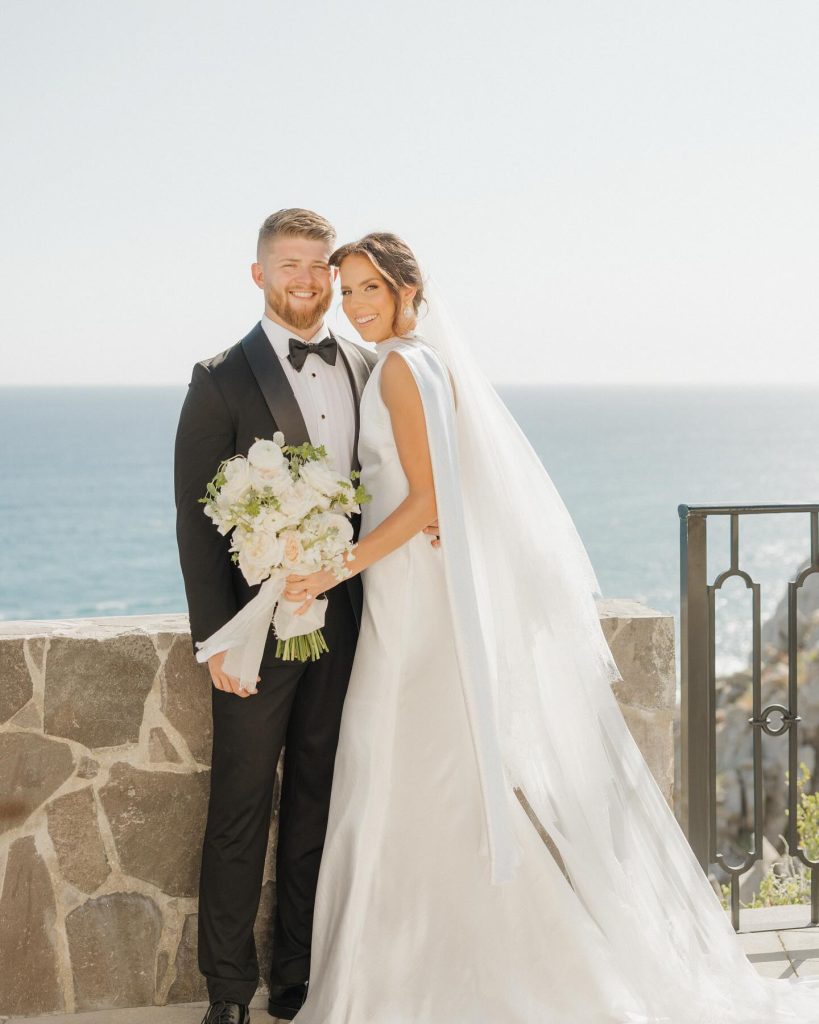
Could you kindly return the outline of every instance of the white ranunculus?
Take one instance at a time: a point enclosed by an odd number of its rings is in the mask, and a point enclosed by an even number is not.
[[[265,439],[257,439],[249,449],[247,458],[250,465],[259,474],[273,479],[277,477],[283,468],[287,469],[287,461],[280,447],[273,441]]]
[[[248,583],[252,585],[261,582],[269,576],[271,570],[282,563],[284,554],[284,542],[268,531],[255,529],[249,533],[243,533],[236,543],[236,548],[239,553],[239,566]]]
[[[302,479],[311,487],[319,493],[330,498],[344,489],[344,477],[333,469],[323,460],[305,462],[300,468],[299,472]]]

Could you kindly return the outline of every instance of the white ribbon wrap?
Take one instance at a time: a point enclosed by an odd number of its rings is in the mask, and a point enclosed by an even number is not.
[[[217,652],[228,651],[221,668],[226,674],[238,678],[242,687],[252,693],[257,692],[256,679],[272,621],[278,639],[284,640],[313,632],[324,625],[327,599],[316,599],[303,615],[294,615],[300,603],[287,601],[281,597],[285,585],[286,573],[277,573],[268,578],[261,586],[257,595],[224,625],[204,641],[197,641],[196,661],[204,663]]]

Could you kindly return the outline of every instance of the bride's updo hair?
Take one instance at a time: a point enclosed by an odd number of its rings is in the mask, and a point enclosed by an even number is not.
[[[414,286],[417,290],[412,301],[414,315],[409,327],[414,328],[420,306],[424,299],[423,280],[418,262],[409,246],[396,234],[385,232],[372,232],[357,241],[345,244],[335,250],[328,259],[331,266],[340,267],[342,261],[350,255],[359,254],[367,256],[386,282],[395,302],[396,310],[392,328],[397,336],[403,323],[405,331],[407,325],[402,312],[404,303],[401,298],[399,289]]]

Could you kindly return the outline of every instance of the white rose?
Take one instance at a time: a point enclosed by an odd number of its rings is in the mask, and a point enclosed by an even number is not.
[[[301,565],[304,553],[301,537],[297,531],[285,531],[280,537],[283,547],[283,563],[285,567],[291,570]]]
[[[314,536],[326,537],[330,531],[337,531],[331,546],[335,549],[342,545],[351,542],[353,538],[353,529],[352,524],[346,516],[332,512],[322,512],[310,518],[308,522],[308,528]]]
[[[259,515],[254,521],[254,529],[264,531],[276,535],[287,525],[287,521],[286,517],[276,510],[270,507],[267,507],[262,509]]]
[[[323,460],[305,462],[300,468],[299,473],[306,484],[322,495],[330,498],[344,490],[345,478],[334,470]]]
[[[242,500],[252,487],[248,463],[242,456],[230,459],[225,465],[223,470],[225,478],[225,482],[219,490],[217,505],[223,509]]]
[[[280,496],[280,511],[290,525],[298,525],[302,520],[317,504],[317,494],[301,480],[297,480],[286,493]]]
[[[270,571],[282,563],[284,552],[284,545],[281,539],[264,530],[254,530],[249,533],[243,533],[236,546],[239,553],[239,566],[248,583],[252,585],[261,582],[270,575]]]

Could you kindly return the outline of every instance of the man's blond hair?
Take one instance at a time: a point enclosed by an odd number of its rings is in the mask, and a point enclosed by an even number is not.
[[[265,245],[277,237],[300,237],[325,241],[331,249],[335,245],[336,237],[335,230],[328,220],[312,211],[300,208],[289,208],[275,212],[266,218],[259,231],[257,246],[257,259]]]

